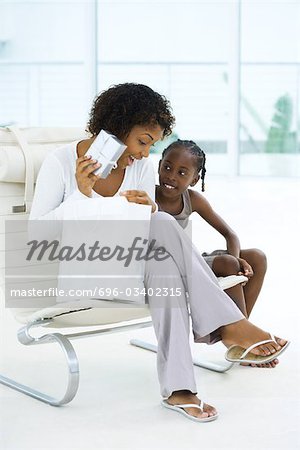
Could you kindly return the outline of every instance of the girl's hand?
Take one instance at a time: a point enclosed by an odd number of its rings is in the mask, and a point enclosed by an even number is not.
[[[139,204],[150,205],[152,206],[151,212],[153,213],[156,209],[156,205],[148,195],[145,191],[133,190],[126,190],[128,191],[121,192],[120,195],[125,196],[128,201],[131,202]]]
[[[81,193],[89,197],[93,196],[92,195],[92,191],[93,187],[97,180],[101,178],[101,176],[92,173],[95,169],[100,167],[102,165],[90,157],[92,156],[87,156],[83,155],[85,156],[79,157],[76,161],[76,171],[75,175],[78,187]]]
[[[253,275],[253,270],[251,266],[247,263],[247,261],[241,258],[237,258],[240,264],[241,270],[242,271],[238,272],[238,275],[244,275],[250,279]]]

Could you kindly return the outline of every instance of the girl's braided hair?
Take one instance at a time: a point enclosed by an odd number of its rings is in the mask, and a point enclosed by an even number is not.
[[[204,181],[206,172],[206,166],[205,168],[206,160],[206,156],[204,152],[194,141],[188,140],[182,140],[178,139],[172,143],[164,150],[162,154],[162,159],[173,149],[179,147],[183,147],[192,154],[196,158],[197,170],[199,174],[201,170],[201,180],[202,182],[201,189],[203,193],[205,189],[205,185]]]

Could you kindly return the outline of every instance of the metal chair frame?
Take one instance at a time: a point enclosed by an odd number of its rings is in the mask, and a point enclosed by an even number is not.
[[[78,391],[79,383],[79,362],[75,351],[70,341],[72,339],[87,337],[104,334],[108,334],[136,329],[146,328],[152,325],[151,319],[149,318],[143,322],[107,327],[95,330],[66,334],[62,334],[57,332],[45,334],[39,337],[33,337],[30,333],[31,329],[39,326],[44,327],[53,322],[53,319],[44,319],[37,321],[28,323],[19,330],[17,335],[18,341],[24,345],[36,345],[53,342],[58,343],[63,351],[68,369],[68,383],[64,395],[60,398],[55,398],[5,376],[0,374],[0,383],[38,400],[53,406],[61,406],[72,401]],[[234,365],[224,361],[218,364],[196,358],[198,359],[194,361],[194,365],[210,370],[223,373],[229,370]],[[131,339],[130,344],[150,351],[157,352],[157,346],[138,339]]]

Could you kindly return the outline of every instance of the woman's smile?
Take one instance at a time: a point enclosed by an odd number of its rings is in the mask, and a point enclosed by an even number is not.
[[[163,134],[163,130],[159,125],[145,126],[136,125],[132,129],[126,139],[124,139],[124,144],[127,145],[127,148],[118,160],[117,164],[120,169],[124,169],[128,166],[132,166],[136,160],[140,160],[145,157],[149,156],[151,146],[155,144],[157,141],[162,139]]]

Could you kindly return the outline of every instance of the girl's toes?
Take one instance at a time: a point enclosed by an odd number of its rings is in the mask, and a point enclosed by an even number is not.
[[[275,368],[279,361],[277,360],[279,359],[274,359],[274,360],[269,362],[268,364],[267,362],[265,366],[269,368]]]

